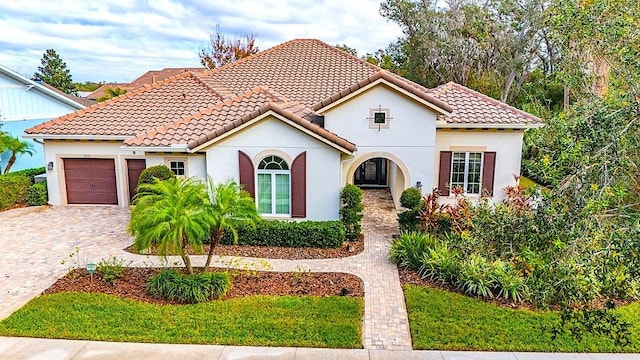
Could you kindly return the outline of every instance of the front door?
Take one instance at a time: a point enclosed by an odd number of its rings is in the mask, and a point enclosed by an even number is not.
[[[374,158],[365,161],[357,168],[354,177],[354,181],[355,185],[368,186],[387,186],[387,160],[383,158]]]

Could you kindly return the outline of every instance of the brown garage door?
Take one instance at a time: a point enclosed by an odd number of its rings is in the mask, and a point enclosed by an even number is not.
[[[146,161],[143,159],[127,159],[128,180],[129,184],[129,188],[130,200],[133,198],[136,193],[136,190],[140,174],[146,167]]]
[[[116,185],[115,164],[113,159],[64,159],[64,168],[67,198],[68,204],[118,204]]]

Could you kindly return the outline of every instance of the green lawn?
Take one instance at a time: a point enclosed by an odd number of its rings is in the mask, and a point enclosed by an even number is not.
[[[59,293],[37,297],[15,313],[0,323],[0,336],[15,336],[131,342],[214,344],[346,348],[360,348],[363,310],[363,300],[358,298],[340,297],[324,297],[258,296],[216,301],[193,305],[156,305],[124,299],[110,295],[82,293]]]
[[[589,336],[580,343],[565,335],[551,342],[549,333],[542,330],[558,319],[557,314],[550,312],[537,312],[507,309],[461,295],[436,289],[407,285],[404,289],[409,317],[414,349],[474,350],[497,351],[551,351],[574,352],[618,352],[623,350],[615,348],[611,340]],[[628,352],[640,352],[640,301],[632,304],[618,309],[625,319],[633,323],[632,332],[632,345],[623,351]]]

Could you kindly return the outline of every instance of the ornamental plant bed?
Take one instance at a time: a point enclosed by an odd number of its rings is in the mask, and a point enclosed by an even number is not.
[[[232,286],[226,294],[223,299],[227,299],[255,295],[287,295],[300,296],[304,295],[321,296],[338,296],[363,297],[364,293],[362,280],[354,275],[342,273],[312,273],[303,271],[297,272],[281,272],[251,271],[213,268],[212,271],[228,271],[232,276]],[[76,269],[71,271],[65,276],[57,281],[42,294],[48,294],[64,292],[74,292],[103,293],[154,304],[175,304],[168,301],[152,297],[145,290],[148,278],[165,269],[157,268],[128,268],[123,277],[116,279],[113,285],[104,281],[98,273],[94,274],[92,280],[85,269]]]
[[[293,260],[308,259],[342,258],[356,255],[360,253],[364,250],[364,241],[362,235],[357,240],[344,242],[343,245],[337,248],[309,248],[303,247],[297,248],[291,247],[269,246],[231,245],[217,245],[214,250],[214,255],[225,256],[236,256],[260,258],[275,259],[289,259]],[[207,254],[209,250],[209,245],[204,245],[202,254]],[[136,253],[131,245],[123,250],[129,252]],[[149,254],[157,255],[157,247],[153,247]],[[189,255],[197,255],[194,251],[189,248]]]

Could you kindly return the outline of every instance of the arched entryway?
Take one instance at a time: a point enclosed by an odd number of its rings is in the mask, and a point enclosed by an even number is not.
[[[409,171],[406,165],[399,158],[392,154],[384,152],[372,152],[359,157],[352,162],[348,168],[346,181],[364,188],[370,187],[377,188],[389,188],[397,208],[399,206],[399,199],[403,190],[411,186],[411,180]]]

